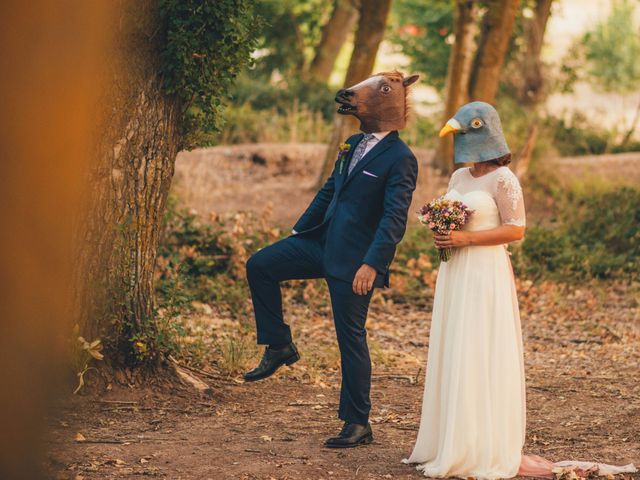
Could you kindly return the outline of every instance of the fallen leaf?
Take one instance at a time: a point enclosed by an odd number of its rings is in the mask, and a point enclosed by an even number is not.
[[[86,438],[82,434],[78,432],[75,436],[75,441],[78,442],[85,442],[86,440]]]

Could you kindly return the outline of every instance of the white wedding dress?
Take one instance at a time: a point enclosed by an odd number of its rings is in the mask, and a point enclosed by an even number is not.
[[[492,246],[473,246],[454,249],[450,260],[440,264],[436,285],[429,344],[425,389],[419,433],[413,452],[406,463],[420,463],[417,468],[430,477],[450,477],[506,478],[515,476],[519,469],[525,434],[525,388],[521,328],[514,281],[508,253],[504,245]],[[525,213],[521,187],[515,175],[505,166],[477,178],[473,177],[468,168],[459,169],[451,177],[447,198],[463,201],[473,212],[464,229],[473,231],[493,229],[503,224],[525,226]]]
[[[580,462],[553,463],[540,457],[521,455],[525,437],[525,382],[521,328],[514,278],[506,245],[492,246],[473,246],[454,249],[450,260],[440,264],[435,291],[421,420],[417,439],[412,453],[405,463],[418,463],[417,469],[429,477],[473,477],[485,479],[508,478],[518,475],[537,476],[551,476],[554,468],[593,468],[604,474],[636,471],[633,465],[621,467]],[[472,231],[489,230],[504,224],[525,226],[525,212],[522,191],[517,178],[508,167],[501,167],[478,178],[473,177],[468,168],[459,169],[452,175],[446,197],[464,202],[474,212],[463,229]]]

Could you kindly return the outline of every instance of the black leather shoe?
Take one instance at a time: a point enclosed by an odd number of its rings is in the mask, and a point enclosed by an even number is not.
[[[325,447],[330,448],[350,448],[370,444],[373,440],[372,430],[370,424],[364,425],[346,422],[338,436],[329,438],[325,443]]]
[[[294,344],[290,343],[284,347],[278,349],[274,349],[270,347],[266,348],[260,363],[256,368],[248,372],[244,376],[244,380],[248,382],[255,381],[267,378],[274,374],[282,365],[291,365],[299,360],[300,356]]]

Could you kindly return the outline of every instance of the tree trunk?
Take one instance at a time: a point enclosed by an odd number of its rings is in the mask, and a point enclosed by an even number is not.
[[[358,15],[358,11],[354,0],[335,0],[333,12],[329,20],[323,29],[321,39],[316,49],[315,56],[310,65],[309,72],[309,77],[319,82],[327,83],[333,70],[336,59],[345,41],[355,25]]]
[[[379,46],[384,36],[387,20],[391,5],[391,0],[370,0],[361,2],[358,26],[354,42],[354,47],[345,79],[344,86],[349,87],[363,80],[371,74],[374,66]],[[336,114],[330,143],[327,150],[320,175],[316,184],[316,188],[321,187],[332,171],[337,155],[339,144],[352,132],[358,129],[359,123],[356,118],[351,116],[347,117]]]
[[[525,48],[522,59],[522,85],[519,92],[520,101],[526,104],[533,105],[540,103],[544,97],[544,81],[540,56],[543,45],[544,36],[549,17],[550,17],[553,0],[536,0],[534,16],[525,23],[524,42]]]
[[[471,75],[469,90],[469,96],[471,100],[479,100],[493,104],[498,89],[501,72],[505,56],[513,30],[515,19],[519,5],[519,0],[489,0],[487,10],[482,21],[480,39]]]
[[[454,32],[455,40],[451,49],[447,75],[445,107],[443,115],[443,124],[454,115],[457,110],[468,101],[468,88],[473,58],[475,34],[477,30],[475,20],[477,8],[475,0],[457,0],[454,13]],[[453,136],[449,135],[439,139],[432,164],[446,175],[450,174],[453,164]]]
[[[537,123],[533,122],[531,125],[524,145],[515,157],[515,161],[512,168],[520,180],[521,180],[527,175],[534,147],[538,137],[539,128]]]
[[[88,194],[88,201],[91,206],[89,216],[83,224],[82,251],[78,268],[80,286],[78,290],[79,322],[83,336],[88,339],[100,337],[109,341],[107,358],[114,364],[149,359],[154,351],[155,326],[153,277],[159,233],[180,140],[181,107],[178,101],[165,95],[158,68],[159,57],[154,40],[160,20],[157,0],[125,3],[126,7],[120,19],[117,49],[113,54],[114,62],[106,67],[111,89],[104,97],[104,118],[98,141],[97,153],[89,182],[92,189]]]
[[[637,126],[640,119],[640,102],[639,102],[635,111],[635,113],[630,126],[623,138],[622,143],[621,141],[621,146],[626,146],[630,141],[632,137],[635,132]]]

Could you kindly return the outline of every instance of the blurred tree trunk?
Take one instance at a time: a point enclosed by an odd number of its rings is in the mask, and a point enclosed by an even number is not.
[[[333,70],[336,59],[345,41],[355,25],[358,15],[356,0],[335,0],[332,14],[329,20],[323,29],[321,39],[309,68],[309,75],[312,79],[323,83],[327,83]]]
[[[542,72],[542,63],[540,57],[543,45],[545,32],[548,21],[550,17],[553,0],[537,0],[535,4],[534,16],[526,21],[524,27],[524,41],[525,49],[522,61],[522,85],[519,92],[519,97],[522,102],[526,104],[533,105],[540,103],[544,98],[544,80]]]
[[[516,75],[521,83],[517,87],[517,94],[520,102],[533,110],[532,120],[529,125],[527,138],[523,146],[514,158],[513,169],[519,178],[523,178],[527,175],[531,159],[539,131],[538,118],[535,112],[536,106],[540,104],[546,96],[542,62],[540,58],[547,24],[550,17],[553,0],[536,0],[533,16],[525,21],[524,28],[524,49],[520,65],[520,75]]]
[[[110,23],[119,10],[108,2],[87,2],[35,0],[28,2],[0,2],[0,71],[0,147],[4,154],[0,179],[0,262],[0,386],[0,478],[4,480],[38,479],[51,478],[41,470],[50,461],[43,456],[50,419],[56,416],[60,405],[56,398],[68,378],[65,373],[71,329],[69,310],[74,253],[71,247],[77,210],[82,208],[81,193],[94,126],[98,96],[105,79],[100,70],[106,58],[111,38]]]
[[[445,107],[443,115],[443,124],[454,115],[461,106],[468,101],[468,88],[473,58],[475,34],[477,30],[475,20],[477,5],[475,0],[457,0],[455,4],[454,19],[454,34],[455,40],[450,53],[447,77]],[[450,173],[453,165],[453,136],[449,135],[439,139],[432,164],[446,175]]]
[[[469,94],[470,100],[480,100],[493,104],[498,89],[502,67],[512,33],[520,0],[487,0],[487,10],[482,21],[480,38],[472,71],[469,87]]]
[[[370,0],[361,2],[359,10],[359,20],[354,42],[354,47],[344,83],[345,88],[353,85],[367,78],[372,72],[375,62],[379,46],[384,36],[387,20],[391,5],[391,0]],[[333,130],[316,188],[320,188],[331,173],[336,159],[339,145],[351,133],[359,128],[359,123],[354,116],[344,116],[336,114],[334,118]]]
[[[90,213],[82,226],[81,253],[78,267],[80,288],[78,294],[81,333],[88,339],[100,337],[108,340],[108,359],[115,364],[120,364],[154,351],[153,278],[159,234],[180,140],[181,106],[178,101],[165,95],[159,71],[159,54],[154,36],[159,29],[160,17],[157,0],[147,0],[138,2],[122,2],[125,7],[116,28],[116,50],[110,57],[113,61],[104,68],[111,84],[103,99],[103,116],[97,147],[96,158],[90,173],[88,199]]]
[[[530,125],[526,140],[523,146],[515,157],[512,169],[521,180],[527,175],[531,158],[532,156],[534,147],[538,137],[539,129],[538,123],[534,120]]]
[[[640,121],[640,101],[636,108],[634,116],[632,120],[629,128],[624,136],[622,141],[620,145],[625,146],[629,143],[634,134],[639,121]]]

